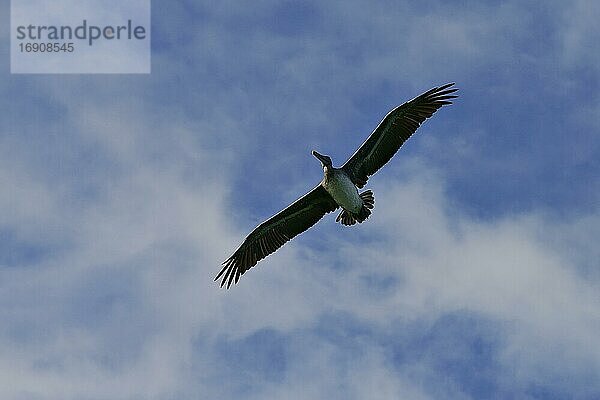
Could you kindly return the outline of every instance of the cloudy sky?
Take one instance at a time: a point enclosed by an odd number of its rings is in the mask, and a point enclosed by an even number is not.
[[[600,398],[600,44],[599,1],[371,2],[249,2],[153,1],[151,75],[10,75],[8,1],[1,2],[0,65],[0,398],[12,400],[95,399],[596,399]],[[333,214],[252,269],[228,292],[212,281],[221,264],[255,225],[297,198],[321,179],[322,170],[311,149],[328,154],[341,165],[391,108],[433,86],[456,81],[461,98],[426,122],[388,166],[369,181],[377,202],[369,222],[349,229],[334,223]]]

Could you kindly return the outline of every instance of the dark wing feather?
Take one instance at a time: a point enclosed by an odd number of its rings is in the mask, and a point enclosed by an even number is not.
[[[232,283],[237,283],[241,275],[242,275],[259,261],[275,251],[295,236],[305,231],[316,223],[326,214],[335,210],[338,206],[333,199],[322,186],[319,185],[274,216],[257,226],[246,238],[237,250],[223,263],[223,267],[216,277],[215,281],[222,277],[221,288],[225,285],[229,288]]]
[[[397,107],[390,112],[386,116],[368,138],[342,167],[356,185],[360,188],[366,184],[368,177],[372,175],[388,162],[401,146],[417,129],[421,124],[443,105],[452,104],[450,100],[458,96],[451,94],[459,89],[450,87],[455,83],[451,83],[442,86],[433,88],[417,97]]]

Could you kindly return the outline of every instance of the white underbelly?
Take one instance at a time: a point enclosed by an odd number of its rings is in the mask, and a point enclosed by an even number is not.
[[[358,213],[361,209],[363,205],[363,202],[359,195],[356,187],[346,175],[342,173],[337,173],[324,182],[324,187],[337,203],[345,209],[354,213]]]

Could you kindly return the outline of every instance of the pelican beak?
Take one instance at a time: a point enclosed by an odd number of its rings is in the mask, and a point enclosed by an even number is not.
[[[322,164],[326,164],[324,156],[320,154],[316,151],[312,150],[314,151],[311,152],[313,156],[317,158]]]

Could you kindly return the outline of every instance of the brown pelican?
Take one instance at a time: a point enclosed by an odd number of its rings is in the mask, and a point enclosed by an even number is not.
[[[444,105],[453,104],[450,100],[457,97],[454,93],[458,89],[452,88],[454,82],[432,89],[397,107],[390,111],[366,140],[344,165],[339,168],[333,167],[331,158],[315,151],[311,152],[322,163],[324,178],[316,187],[283,210],[259,225],[248,235],[239,247],[224,263],[214,281],[222,277],[221,287],[226,284],[228,288],[260,260],[274,252],[292,238],[308,229],[321,219],[324,215],[341,207],[341,211],[335,221],[347,226],[362,222],[368,218],[374,205],[374,198],[370,189],[359,194],[357,188],[361,188],[367,183],[367,179],[388,162],[401,146],[417,129],[423,121]]]

